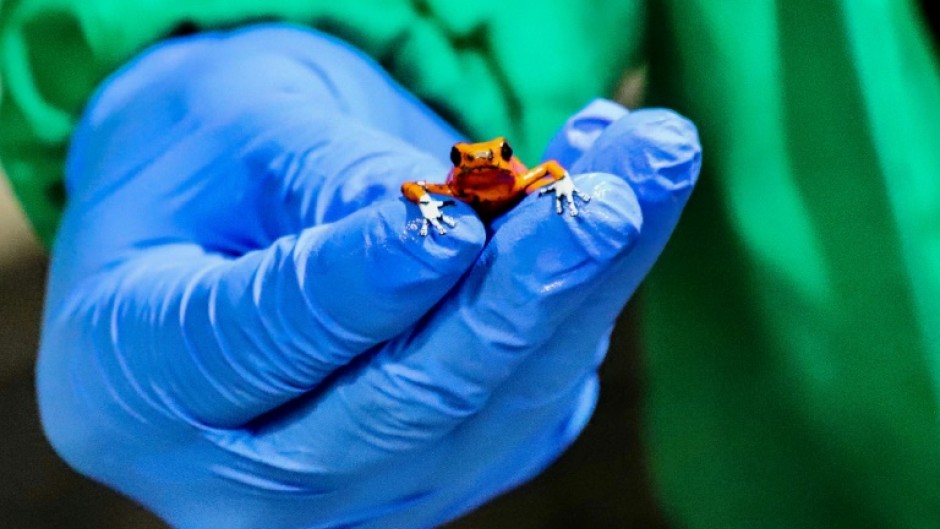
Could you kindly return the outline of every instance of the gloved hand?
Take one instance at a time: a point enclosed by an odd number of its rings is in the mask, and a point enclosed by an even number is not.
[[[419,236],[419,209],[398,196],[403,180],[444,179],[450,147],[460,136],[394,83],[365,57],[329,37],[287,26],[260,26],[229,34],[206,34],[168,42],[149,51],[108,80],[89,106],[71,145],[67,167],[68,206],[54,248],[38,372],[41,418],[53,446],[76,469],[133,497],[179,528],[425,528],[441,524],[534,475],[560,453],[587,423],[597,395],[596,372],[615,318],[661,250],[692,188],[699,168],[699,141],[691,124],[668,111],[626,112],[612,103],[596,102],[568,123],[547,153],[568,165],[578,186],[593,197],[577,218],[555,214],[552,199],[531,196],[486,231],[466,204],[448,209],[458,225],[445,236]]]

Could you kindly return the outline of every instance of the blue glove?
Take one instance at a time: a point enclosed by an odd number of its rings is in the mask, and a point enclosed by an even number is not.
[[[445,236],[419,236],[420,212],[398,194],[403,180],[443,180],[450,146],[461,137],[355,50],[326,36],[288,26],[260,26],[229,34],[208,34],[167,42],[149,51],[110,79],[90,104],[70,146],[66,179],[69,201],[54,249],[38,372],[42,420],[53,446],[78,471],[122,491],[180,528],[427,528],[442,524],[537,473],[571,443],[587,422],[597,397],[597,372],[613,322],[665,244],[698,174],[700,152],[694,126],[669,111],[627,112],[610,102],[595,102],[569,122],[548,151],[571,169],[578,186],[593,197],[577,218],[555,214],[553,200],[532,195],[486,231],[469,207],[459,203],[449,210],[459,224]]]

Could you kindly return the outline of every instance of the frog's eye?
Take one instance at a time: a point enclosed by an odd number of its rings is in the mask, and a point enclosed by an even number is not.
[[[508,142],[503,142],[501,146],[501,155],[504,160],[510,161],[513,155],[513,151],[511,147]]]
[[[450,152],[450,160],[454,166],[458,166],[462,160],[462,156],[460,152],[455,145]]]

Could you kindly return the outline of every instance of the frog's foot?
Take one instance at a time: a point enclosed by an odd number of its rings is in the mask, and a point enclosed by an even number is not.
[[[429,195],[424,195],[418,203],[419,208],[422,215],[422,226],[419,233],[422,237],[427,236],[429,226],[433,226],[441,236],[447,233],[447,231],[442,224],[446,224],[452,228],[457,224],[453,217],[446,215],[441,212],[441,208],[451,205],[455,202],[450,200],[446,201],[440,201],[432,200]]]
[[[590,202],[590,196],[576,188],[570,175],[566,172],[563,178],[551,184],[545,186],[539,189],[540,196],[554,191],[555,197],[555,209],[558,214],[563,214],[563,202],[566,202],[571,216],[577,216],[579,213],[574,199],[575,195],[585,202]]]

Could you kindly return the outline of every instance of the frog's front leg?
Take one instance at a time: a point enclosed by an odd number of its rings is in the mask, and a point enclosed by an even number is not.
[[[528,194],[538,190],[540,196],[553,191],[555,195],[556,213],[563,214],[563,199],[567,202],[571,216],[577,216],[579,212],[574,201],[575,194],[585,202],[590,202],[590,196],[582,192],[576,188],[570,175],[560,164],[552,159],[533,168],[522,176],[522,184]]]
[[[448,196],[453,196],[450,187],[444,184],[436,184],[423,181],[405,182],[401,188],[402,194],[410,201],[417,204],[422,215],[422,226],[420,230],[420,236],[426,236],[428,232],[428,226],[432,224],[441,236],[447,233],[441,222],[445,223],[452,228],[456,226],[456,220],[449,216],[442,213],[441,208],[453,204],[453,201],[436,201],[430,197],[429,193],[433,193]]]

